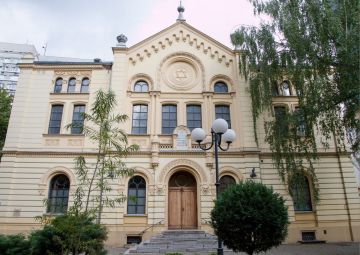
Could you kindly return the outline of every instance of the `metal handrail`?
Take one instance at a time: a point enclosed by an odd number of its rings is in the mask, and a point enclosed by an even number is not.
[[[157,225],[163,222],[163,220],[161,220],[158,222],[153,224],[145,229],[138,234],[141,236],[148,230],[156,225]]]

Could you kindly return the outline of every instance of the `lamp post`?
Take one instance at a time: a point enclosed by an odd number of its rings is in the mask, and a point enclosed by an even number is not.
[[[210,146],[206,147],[206,145],[200,143],[207,137],[205,131],[201,128],[195,128],[191,133],[192,140],[198,143],[200,148],[205,151],[209,150],[214,147],[215,160],[216,178],[215,187],[216,185],[216,198],[218,199],[220,194],[219,191],[220,186],[219,177],[218,153],[219,147],[223,151],[227,151],[231,143],[235,140],[236,136],[235,132],[231,129],[228,129],[228,123],[223,119],[219,118],[214,121],[211,130],[211,142]],[[221,238],[218,237],[218,244],[217,255],[223,255],[223,251],[222,242]],[[226,149],[221,146],[222,138],[227,145]]]

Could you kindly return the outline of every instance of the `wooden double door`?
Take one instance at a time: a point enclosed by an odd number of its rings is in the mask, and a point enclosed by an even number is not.
[[[196,181],[194,177],[189,173],[185,172],[178,172],[173,175],[170,180],[169,185],[168,207],[169,219],[169,229],[197,229],[197,194]]]

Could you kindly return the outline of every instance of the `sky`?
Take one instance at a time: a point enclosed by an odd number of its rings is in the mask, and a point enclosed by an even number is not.
[[[46,46],[46,55],[51,56],[85,58],[89,59],[98,58],[112,61],[112,47],[116,45],[116,36],[123,33],[128,37],[127,47],[131,46],[175,23],[178,16],[177,8],[179,4],[179,0],[0,0],[0,41],[4,42],[33,44],[41,55],[45,54],[43,46]],[[253,9],[248,0],[223,0],[219,1],[203,0],[182,0],[185,9],[184,16],[187,23],[227,46],[233,48],[228,35],[241,25],[259,25],[259,19],[253,15]]]

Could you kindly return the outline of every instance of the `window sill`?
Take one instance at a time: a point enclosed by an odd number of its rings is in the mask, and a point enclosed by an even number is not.
[[[48,217],[52,217],[61,216],[65,214],[66,213],[43,213],[43,216]]]
[[[85,135],[83,134],[43,134],[43,137],[85,137]]]
[[[312,210],[313,211],[294,211],[296,215],[297,214],[312,214],[316,212]]]
[[[149,215],[145,214],[124,214],[124,217],[146,217]]]
[[[87,92],[58,92],[60,93],[55,92],[51,92],[50,95],[80,95],[78,94],[83,95],[88,95],[91,93]]]

